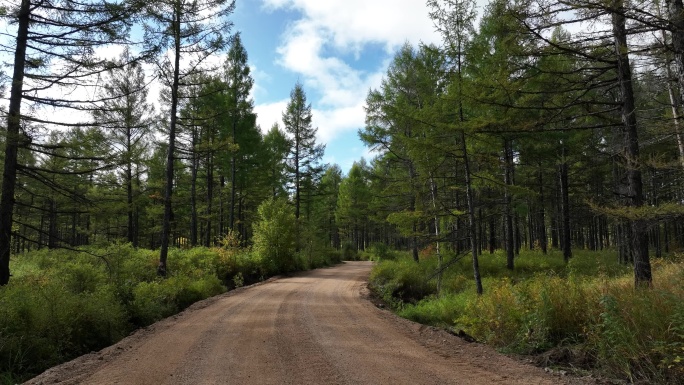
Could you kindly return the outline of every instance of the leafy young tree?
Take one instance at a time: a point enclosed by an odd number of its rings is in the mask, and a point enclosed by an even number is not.
[[[271,267],[272,273],[285,272],[291,271],[295,269],[295,252],[297,241],[295,228],[291,225],[295,221],[295,217],[291,207],[286,199],[282,198],[273,198],[263,202],[259,207],[258,211],[260,220],[256,224],[254,238],[254,249],[257,254],[263,261],[267,261],[267,265]]]

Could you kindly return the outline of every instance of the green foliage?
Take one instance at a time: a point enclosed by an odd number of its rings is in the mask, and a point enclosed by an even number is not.
[[[426,281],[429,274],[436,266],[436,262],[417,263],[408,257],[404,257],[394,261],[381,261],[374,268],[370,277],[370,281],[375,290],[387,301],[392,303],[401,304],[408,302],[416,302],[428,296],[436,293],[435,281]]]
[[[343,260],[346,260],[353,261],[358,259],[358,252],[355,246],[350,242],[346,242],[342,244],[341,253]]]
[[[174,314],[195,302],[221,293],[225,290],[216,276],[208,276],[201,278],[193,278],[185,276],[175,276],[167,279],[162,279],[151,282],[142,282],[133,289],[133,300],[130,305],[131,318],[136,324],[146,325]]]
[[[93,292],[75,293],[56,277],[47,275],[17,278],[13,284],[4,288],[0,292],[0,366],[0,373],[36,374],[48,367],[74,357],[106,346],[119,340],[130,330],[125,308],[118,301],[111,287],[102,287]]]
[[[160,281],[155,274],[157,252],[145,250],[137,250],[128,245],[113,245],[106,248],[89,250],[90,254],[59,250],[44,250],[16,257],[15,276],[11,283],[0,290],[0,377],[18,382],[47,368],[82,354],[102,348],[118,341],[136,327],[146,325],[185,308],[194,302],[220,293],[225,290],[216,274],[216,256],[207,249],[196,249],[185,251],[174,250],[169,257],[175,265],[174,276]]]
[[[298,265],[295,257],[296,243],[296,221],[292,208],[285,199],[278,198],[265,201],[259,207],[258,212],[261,220],[255,224],[254,243],[254,251],[258,257],[263,263],[269,273],[274,274],[294,271]]]
[[[384,260],[394,260],[396,257],[396,253],[391,250],[386,244],[379,242],[375,242],[377,243],[372,244],[370,250],[371,255],[373,260],[379,261]]]
[[[684,263],[659,260],[654,264],[658,287],[651,290],[634,290],[630,269],[617,263],[615,253],[577,252],[566,268],[561,253],[554,252],[547,256],[533,252],[521,252],[514,273],[505,269],[505,256],[500,253],[482,256],[481,263],[485,292],[481,297],[476,295],[468,261],[461,261],[445,271],[442,296],[436,297],[433,285],[426,279],[436,266],[431,258],[416,264],[406,255],[394,261],[382,261],[375,266],[371,274],[372,287],[399,310],[401,316],[423,323],[450,327],[463,331],[481,341],[505,350],[545,357],[545,365],[562,364],[588,369],[596,367],[608,375],[633,381],[655,381],[661,383],[682,383],[684,367],[684,290],[681,285],[684,275]],[[553,352],[565,348],[564,357],[554,361]]]

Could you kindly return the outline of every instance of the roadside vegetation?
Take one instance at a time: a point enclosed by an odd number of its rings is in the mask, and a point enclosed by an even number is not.
[[[516,269],[512,271],[505,268],[505,253],[497,252],[480,256],[480,269],[485,290],[482,296],[476,295],[469,258],[463,259],[444,271],[441,295],[437,295],[436,279],[428,279],[437,269],[437,260],[435,256],[423,257],[419,264],[403,253],[393,253],[394,258],[381,260],[372,271],[371,284],[375,291],[403,317],[422,323],[447,328],[461,335],[465,334],[508,353],[531,355],[538,365],[583,371],[595,371],[603,375],[632,382],[684,383],[684,261],[681,256],[653,260],[656,285],[652,290],[635,290],[631,267],[618,263],[617,253],[609,251],[600,252],[578,251],[566,266],[561,251],[554,251],[545,256],[540,252],[522,251],[516,259]]]
[[[226,237],[221,247],[182,249],[170,249],[168,262],[175,267],[165,279],[157,276],[158,251],[136,249],[128,244],[118,244],[100,248],[92,247],[80,253],[68,250],[41,250],[15,256],[12,283],[0,291],[0,384],[14,384],[27,379],[50,367],[91,351],[95,351],[115,343],[133,331],[181,311],[197,301],[222,293],[227,290],[261,281],[275,275],[340,263],[340,253],[331,250],[315,249],[315,256],[305,251],[295,253],[294,244],[274,245],[263,240],[252,248],[237,247],[237,240]],[[262,221],[259,228],[277,228],[277,222]],[[262,249],[271,247],[266,253]]]

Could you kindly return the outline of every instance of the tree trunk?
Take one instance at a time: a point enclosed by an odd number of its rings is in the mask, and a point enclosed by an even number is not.
[[[231,157],[231,192],[229,214],[229,228],[232,232],[234,230],[235,218],[235,210],[236,188],[236,156],[234,148]],[[236,142],[236,121],[237,119],[235,115],[237,112],[237,105],[233,113],[232,128],[232,136],[233,144],[237,143]]]
[[[504,139],[504,177],[505,187],[504,198],[505,236],[507,261],[507,267],[510,271],[514,269],[514,257],[515,247],[512,208],[512,200],[511,193],[509,188],[512,184],[512,172],[511,170],[513,166],[512,151],[510,142],[508,139]]]
[[[559,174],[561,194],[561,205],[562,227],[561,246],[563,253],[564,261],[567,263],[572,256],[571,244],[570,214],[568,184],[568,165],[565,156],[565,146],[563,146],[562,153],[562,162],[559,168]]]
[[[180,48],[181,20],[181,13],[178,5],[174,11],[174,25],[172,26],[174,35],[174,70],[172,87],[171,92],[171,111],[169,131],[169,138],[166,171],[166,184],[164,200],[164,213],[162,227],[162,234],[160,256],[159,264],[157,270],[159,276],[167,276],[167,261],[169,245],[169,239],[171,231],[172,202],[174,167],[175,138],[176,132],[179,83]]]
[[[195,247],[198,243],[198,225],[197,202],[197,177],[199,165],[199,155],[197,152],[198,137],[197,131],[197,127],[192,127],[192,144],[191,155],[192,159],[191,170],[191,180],[190,203],[191,208],[190,233],[190,246]]]
[[[212,216],[213,194],[213,156],[211,150],[207,156],[207,172],[206,181],[207,191],[206,228],[205,247],[210,247],[212,244]]]
[[[473,271],[476,287],[476,291],[478,295],[483,294],[483,288],[479,268],[478,249],[477,245],[476,230],[475,211],[472,187],[469,160],[467,151],[466,138],[464,132],[461,130],[461,135],[462,149],[464,161],[464,169],[466,185],[466,197],[468,209],[469,231],[472,260]]]
[[[49,199],[48,202],[49,207],[48,208],[49,217],[48,232],[48,249],[56,249],[58,246],[57,221],[56,204],[54,199]]]
[[[22,0],[21,6],[18,17],[18,29],[14,60],[14,66],[7,121],[7,128],[5,142],[5,153],[0,202],[0,286],[4,286],[9,282],[10,274],[9,264],[10,260],[12,231],[12,223],[15,200],[16,176],[17,172],[18,150],[20,141],[21,113],[21,105],[23,94],[23,83],[28,35],[31,0]]]
[[[626,24],[623,0],[614,0],[613,4],[615,8],[612,12],[612,25],[615,38],[615,48],[617,59],[617,71],[619,84],[622,97],[622,118],[624,124],[625,156],[629,205],[636,208],[643,206],[643,188],[639,160],[639,146],[632,77],[628,53]],[[642,220],[630,220],[631,229],[630,246],[634,260],[635,287],[652,285],[652,275],[648,247],[646,222]],[[678,3],[681,10],[681,0],[673,0]]]
[[[540,162],[539,176],[539,180],[540,212],[538,237],[543,254],[547,254],[548,241],[547,237],[545,221],[546,221],[545,214],[545,199],[543,181],[543,175],[542,168]]]
[[[414,186],[415,172],[413,167],[413,163],[409,162],[409,174],[411,190],[410,192],[411,196],[410,201],[410,206],[409,208],[411,212],[415,212],[416,207],[415,184]],[[412,229],[413,233],[411,239],[412,237],[412,256],[415,262],[419,262],[418,244],[417,233],[417,223],[414,221],[412,225]]]

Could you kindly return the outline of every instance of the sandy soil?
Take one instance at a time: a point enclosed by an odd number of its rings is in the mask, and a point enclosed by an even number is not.
[[[241,289],[197,303],[179,315],[164,320],[137,332],[111,347],[81,357],[51,369],[26,384],[372,384],[566,384],[586,381],[552,375],[543,370],[506,357],[481,344],[467,342],[442,330],[424,326],[399,318],[390,312],[375,306],[369,298],[366,281],[371,267],[370,262],[348,262],[333,268],[321,269],[286,278],[272,279],[264,283]]]

